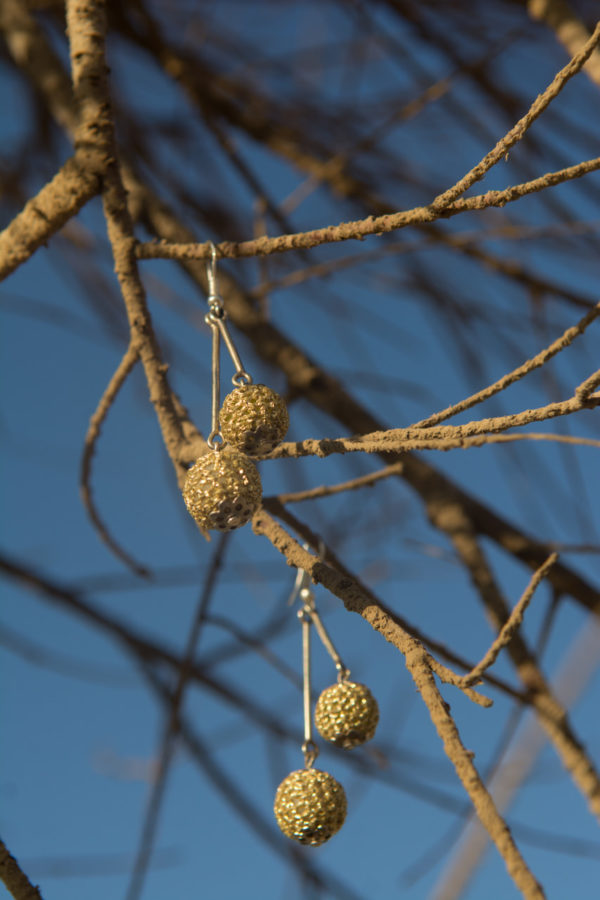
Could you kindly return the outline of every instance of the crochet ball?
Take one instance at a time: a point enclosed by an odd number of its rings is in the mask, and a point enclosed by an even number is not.
[[[183,496],[189,512],[202,529],[209,530],[230,531],[243,525],[249,520],[260,504],[262,496],[262,488],[259,474],[254,464],[243,454],[233,449],[225,448],[219,451],[211,451],[201,456],[189,470],[183,491]]]
[[[361,684],[345,681],[326,688],[319,697],[315,709],[315,722],[318,730],[324,739],[346,749],[350,749],[371,739],[374,735],[379,718],[379,709],[376,701],[367,687]]]
[[[287,836],[303,844],[317,846],[329,840],[341,827],[346,817],[347,805],[344,789],[332,776],[325,772],[313,769],[301,769],[293,772],[284,779],[277,791],[274,804],[275,817],[282,832]]]
[[[269,453],[282,441],[289,427],[289,416],[284,402],[278,394],[265,385],[240,385],[225,397],[219,417],[221,432],[225,441],[248,455],[259,456]]]

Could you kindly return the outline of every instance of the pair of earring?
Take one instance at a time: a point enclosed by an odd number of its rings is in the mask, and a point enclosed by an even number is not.
[[[310,588],[308,574],[300,569],[290,601],[299,596],[302,606],[298,614],[302,624],[303,654],[304,741],[302,746],[305,762],[304,768],[291,772],[278,787],[274,804],[275,817],[280,828],[285,835],[305,845],[317,846],[329,840],[342,826],[346,818],[347,804],[345,792],[341,784],[329,773],[313,768],[319,750],[312,737],[310,669],[310,628],[314,626],[321,640],[335,664],[338,674],[338,683],[325,689],[318,698],[315,708],[314,721],[318,731],[325,740],[345,749],[351,749],[373,738],[379,719],[379,710],[376,700],[365,685],[350,681],[350,672],[344,665],[325,628],[316,608],[314,594]]]
[[[187,474],[183,495],[188,510],[202,530],[230,531],[245,524],[259,507],[263,495],[260,477],[251,457],[260,457],[272,451],[284,438],[290,424],[285,403],[276,392],[262,384],[255,385],[244,367],[226,325],[227,314],[217,287],[216,268],[217,250],[212,244],[211,259],[207,268],[209,310],[205,319],[212,332],[212,417],[207,452],[198,458]],[[322,691],[315,708],[315,725],[324,739],[347,750],[373,738],[379,718],[378,704],[366,686],[352,681],[319,616],[306,572],[299,569],[291,601],[299,595],[302,605],[299,614],[303,632],[304,768],[291,773],[278,787],[274,805],[275,817],[283,833],[301,843],[316,846],[325,842],[340,829],[346,817],[347,803],[344,789],[329,773],[313,768],[319,750],[312,737],[310,670],[310,630],[313,625],[338,669],[338,683]],[[236,369],[232,380],[234,387],[220,406],[220,340],[225,343]]]
[[[254,384],[251,375],[245,370],[227,327],[227,315],[217,287],[216,266],[216,249],[213,243],[207,274],[209,290],[208,301],[209,310],[205,319],[212,332],[212,416],[211,431],[207,441],[208,451],[198,459],[188,472],[183,491],[183,497],[189,512],[202,530],[230,531],[243,525],[250,519],[261,503],[262,487],[258,471],[250,457],[260,457],[274,449],[284,438],[289,426],[289,417],[284,401],[275,391],[263,384]],[[220,408],[220,342],[222,338],[228,350],[236,370],[232,380],[235,389],[229,393]]]

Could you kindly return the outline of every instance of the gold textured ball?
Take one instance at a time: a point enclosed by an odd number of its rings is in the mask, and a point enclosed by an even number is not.
[[[243,525],[248,521],[261,503],[262,495],[262,488],[259,474],[254,463],[239,451],[225,447],[219,451],[210,451],[200,457],[193,466],[189,469],[183,491],[183,496],[189,512],[201,528],[208,530],[230,531]]]
[[[364,743],[373,737],[379,718],[378,704],[368,688],[364,685],[346,680],[325,689],[320,696],[315,707],[315,722],[318,730],[322,737],[338,746],[349,749]]]
[[[262,384],[239,386],[226,396],[219,417],[221,433],[227,442],[241,451],[251,456],[260,456],[271,452],[284,438],[289,426],[289,416],[283,399],[273,390]]]
[[[346,817],[347,807],[346,795],[342,786],[328,773],[310,768],[294,771],[284,779],[277,791],[274,804],[275,817],[282,832],[287,836],[303,844],[317,846],[329,840],[341,827]]]

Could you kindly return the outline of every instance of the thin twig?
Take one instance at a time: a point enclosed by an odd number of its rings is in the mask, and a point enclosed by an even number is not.
[[[403,211],[374,216],[309,231],[273,237],[263,237],[243,242],[221,242],[216,246],[220,258],[242,258],[314,248],[321,245],[349,240],[362,240],[368,236],[393,232],[405,227],[425,224],[465,212],[504,206],[525,196],[583,176],[600,169],[600,156],[523,183],[512,186],[501,191],[489,191],[484,194],[457,200],[439,210],[427,205]],[[161,240],[141,243],[136,246],[136,254],[139,259],[209,260],[211,252],[211,243],[172,243]]]
[[[600,23],[598,23],[592,35],[579,51],[555,77],[543,93],[538,96],[528,111],[479,163],[453,186],[436,197],[431,206],[437,209],[447,207],[475,183],[483,178],[486,173],[505,156],[512,147],[520,140],[533,123],[559,94],[571,78],[578,73],[589,58],[600,41]]]
[[[561,761],[587,802],[592,813],[600,820],[600,777],[591,758],[577,736],[568,718],[567,711],[560,702],[538,666],[536,657],[521,634],[515,632],[506,649],[522,683],[529,692],[540,723]],[[457,507],[450,511],[430,507],[430,513],[433,523],[443,528],[451,540],[461,561],[467,568],[476,589],[495,630],[499,632],[510,617],[507,605],[471,523],[465,512]],[[555,562],[546,572],[556,571],[557,566]]]
[[[126,564],[133,572],[143,577],[149,577],[149,570],[138,562],[118,543],[102,520],[94,502],[91,486],[91,470],[93,457],[102,425],[121,387],[139,359],[138,347],[132,342],[127,349],[102,396],[94,413],[91,418],[85,438],[80,468],[80,494],[82,502],[92,523],[99,535],[116,557]]]
[[[558,553],[552,553],[546,561],[532,576],[526,589],[510,614],[497,637],[479,663],[466,675],[462,676],[461,680],[465,686],[472,686],[479,682],[483,673],[493,665],[502,649],[507,646],[522,623],[523,616],[537,588],[548,572],[558,559]]]
[[[401,473],[404,465],[399,462],[363,476],[334,485],[325,485],[299,492],[279,494],[275,499],[282,504],[295,503],[329,496],[348,491],[370,486],[381,480]]]
[[[592,322],[600,316],[600,302],[573,326],[569,328],[558,338],[536,355],[482,390],[447,408],[415,423],[412,427],[431,427],[494,396],[544,364],[571,344],[578,336],[582,334]]]

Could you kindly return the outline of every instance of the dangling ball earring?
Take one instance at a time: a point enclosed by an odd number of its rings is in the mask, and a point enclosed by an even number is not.
[[[341,784],[328,772],[312,768],[319,751],[312,738],[310,670],[310,629],[313,622],[310,611],[305,602],[297,615],[302,623],[303,663],[304,740],[302,747],[305,763],[304,768],[290,773],[277,788],[274,804],[274,813],[281,831],[287,836],[303,844],[315,846],[321,845],[337,833],[345,821],[347,810],[347,802],[345,792]],[[298,594],[303,601],[303,593],[307,575],[303,570],[299,570],[295,588],[291,600]]]
[[[242,452],[234,447],[225,446],[219,422],[220,390],[220,338],[224,338],[236,366],[235,378],[241,383],[251,384],[252,378],[244,369],[225,324],[226,315],[216,282],[216,249],[213,244],[211,260],[207,269],[209,288],[208,304],[209,311],[204,319],[212,331],[212,412],[211,431],[207,441],[208,451],[199,458],[188,472],[183,490],[183,497],[189,512],[202,530],[229,531],[244,525],[252,516],[261,503],[262,489],[259,473],[253,462]]]

